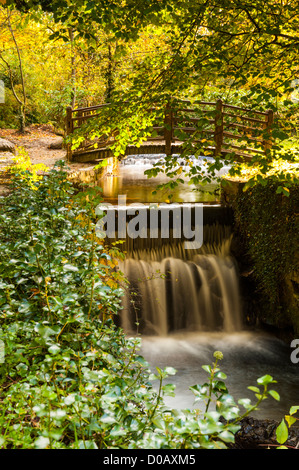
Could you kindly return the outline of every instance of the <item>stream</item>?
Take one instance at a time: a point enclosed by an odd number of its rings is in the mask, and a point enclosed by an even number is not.
[[[227,374],[226,385],[230,394],[237,400],[241,398],[251,398],[255,403],[255,396],[247,387],[257,385],[256,379],[266,374],[270,375],[278,382],[271,387],[280,394],[280,402],[268,397],[252,415],[257,418],[281,420],[291,406],[299,404],[299,364],[292,364],[290,357],[292,350],[290,346],[272,335],[258,329],[249,329],[243,326],[238,277],[237,264],[230,254],[230,231],[212,226],[207,232],[208,237],[203,248],[187,258],[179,247],[169,242],[169,246],[163,249],[163,255],[159,254],[152,239],[149,246],[146,240],[139,240],[138,248],[131,247],[121,268],[130,281],[130,288],[125,295],[122,314],[122,326],[128,335],[137,334],[134,330],[136,319],[130,308],[130,296],[133,290],[139,296],[138,319],[142,343],[141,352],[154,372],[156,367],[170,366],[176,369],[176,375],[167,378],[165,383],[173,383],[176,387],[176,396],[165,398],[167,405],[173,408],[183,408],[202,407],[200,403],[194,404],[194,396],[188,387],[206,382],[208,376],[201,366],[213,363],[213,352],[218,349],[225,356],[220,364],[221,370]],[[168,194],[162,192],[152,195],[156,185],[168,181],[164,175],[149,179],[143,173],[157,161],[157,156],[129,157],[120,163],[104,180],[103,189],[104,200],[116,205],[118,195],[126,195],[128,204],[133,202],[146,203],[163,203]],[[201,203],[218,208],[220,201],[217,184],[212,184],[199,190],[185,182],[173,191],[173,203]],[[151,277],[158,272],[164,275]],[[221,174],[225,174],[228,168],[224,168]]]

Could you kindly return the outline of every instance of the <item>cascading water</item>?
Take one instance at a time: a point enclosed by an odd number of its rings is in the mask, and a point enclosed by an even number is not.
[[[191,408],[201,403],[194,404],[194,396],[189,389],[191,385],[204,383],[208,378],[201,365],[212,363],[214,350],[221,350],[225,356],[221,363],[221,368],[228,376],[226,382],[229,391],[236,400],[247,397],[255,401],[254,394],[248,391],[248,385],[256,385],[256,379],[266,374],[272,375],[277,381],[275,388],[281,396],[280,401],[266,400],[253,415],[260,418],[281,420],[288,411],[290,406],[298,404],[299,390],[298,364],[293,364],[290,359],[291,350],[288,345],[257,327],[247,328],[243,325],[238,270],[234,259],[231,255],[232,231],[229,222],[222,220],[222,211],[215,196],[210,198],[193,192],[188,185],[175,195],[176,202],[204,202],[205,206],[213,204],[204,225],[204,245],[198,250],[185,250],[183,244],[176,239],[135,239],[127,238],[123,247],[127,253],[126,258],[119,267],[126,275],[130,283],[125,292],[122,311],[119,317],[127,334],[141,334],[141,352],[154,372],[156,367],[173,366],[177,371],[176,375],[168,378],[168,383],[174,383],[176,387],[175,397],[166,399],[167,405],[174,408]],[[103,192],[105,200],[115,203],[119,194],[126,194],[129,202],[158,202],[151,193],[158,181],[152,182],[144,176],[144,162],[142,158],[131,159],[120,166],[119,175],[108,177]]]
[[[141,334],[142,340],[141,353],[149,363],[151,368],[171,366],[177,370],[176,375],[168,378],[168,382],[176,385],[175,397],[164,399],[167,405],[174,408],[186,408],[201,407],[200,402],[194,403],[194,396],[188,388],[197,383],[202,385],[208,378],[200,366],[212,363],[214,350],[223,351],[224,358],[221,364],[222,370],[228,374],[226,384],[234,399],[247,398],[254,399],[247,390],[249,385],[256,385],[257,378],[267,374],[272,375],[278,382],[275,388],[281,396],[280,402],[268,401],[251,415],[260,419],[275,419],[279,421],[293,404],[298,403],[299,380],[296,365],[291,363],[289,349],[285,343],[266,333],[255,329],[248,329],[243,325],[238,271],[236,263],[231,254],[232,233],[230,227],[217,224],[204,226],[204,245],[198,250],[185,250],[183,243],[173,240],[127,239],[125,245],[127,253],[126,259],[120,264],[120,269],[130,281],[125,293],[121,315],[122,326],[128,334]]]
[[[185,331],[216,331],[220,330],[228,332],[239,331],[242,326],[238,278],[236,264],[230,253],[231,236],[229,228],[215,225],[205,227],[204,231],[206,242],[199,250],[185,250],[182,243],[172,243],[162,244],[157,247],[147,248],[148,239],[140,240],[139,247],[128,252],[126,259],[120,266],[130,283],[123,302],[122,325],[126,332],[134,332],[138,322],[138,331],[143,334],[155,334],[161,336],[165,336],[172,332]]]

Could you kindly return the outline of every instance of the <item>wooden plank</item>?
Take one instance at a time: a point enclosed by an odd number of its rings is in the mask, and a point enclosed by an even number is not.
[[[159,136],[153,137],[151,136],[147,138],[147,142],[155,141],[159,141],[164,140],[164,136]]]
[[[224,120],[224,128],[235,128],[244,130],[249,131],[258,131],[260,132],[264,129],[260,128],[257,128],[236,123],[232,122],[225,122]]]
[[[264,155],[264,151],[262,150],[257,149],[248,147],[239,146],[232,144],[227,143],[223,143],[224,146],[240,150],[241,151],[248,151],[257,153],[262,154]]]
[[[113,157],[113,154],[110,149],[101,149],[99,150],[93,151],[89,151],[85,153],[79,154],[74,154],[73,156],[73,160],[74,162],[83,163],[91,162],[96,160],[100,158],[108,158]]]
[[[226,131],[224,131],[223,134],[223,136],[233,138],[233,139],[244,140],[254,141],[262,143],[264,142],[263,139],[262,139],[255,137],[243,135],[231,133]]]
[[[97,142],[85,144],[85,146],[81,148],[81,147],[73,151],[73,154],[82,154],[86,152],[95,151],[97,151],[103,149],[107,149],[109,144],[111,145],[115,142],[112,141],[108,142],[107,140],[106,142],[100,143]],[[94,146],[97,144],[97,147]]]
[[[104,103],[104,104],[92,106],[90,107],[85,107],[77,108],[73,109],[73,113],[80,112],[90,111],[98,109],[103,107],[107,107],[111,105],[110,103]]]
[[[171,154],[171,146],[173,134],[173,112],[169,104],[166,107],[165,111],[164,128],[165,149],[166,156]]]
[[[72,111],[73,111],[71,106],[68,106],[66,110],[66,136],[68,136],[72,134],[74,130],[73,128],[72,115]],[[72,161],[72,154],[71,145],[69,144],[67,144],[67,149],[66,147],[67,153],[67,161]]]
[[[156,143],[155,145],[148,145],[144,144],[139,147],[133,145],[129,145],[126,149],[125,154],[126,155],[155,154],[164,154],[166,153],[165,148],[165,143],[161,143],[161,144]]]
[[[249,120],[247,121],[253,122],[260,123],[264,125],[267,122],[265,121],[254,118],[252,118],[244,116],[236,115],[231,113],[223,112],[224,116],[228,116],[244,120]]]
[[[174,127],[173,129],[174,131],[177,130],[185,132],[195,132],[210,133],[214,134],[214,130],[210,129],[203,129],[191,127]]]
[[[193,102],[189,100],[179,99],[178,102],[181,103],[194,104],[199,105],[203,105],[216,106],[216,102],[199,101],[195,101]]]
[[[271,149],[272,145],[272,128],[274,121],[274,114],[272,110],[269,110],[267,114],[267,121],[266,128],[266,132],[269,133],[269,138],[265,141],[264,148],[265,153],[267,150]]]
[[[204,114],[210,113],[213,111],[209,110],[203,110],[196,108],[184,108],[180,109],[176,109],[177,112],[200,112]]]
[[[232,105],[227,104],[223,104],[223,107],[233,109],[239,110],[247,112],[252,112],[261,115],[267,115],[267,112],[258,111],[253,109],[240,107]]]
[[[234,157],[233,158],[234,162],[238,162],[241,163],[252,160],[252,155],[249,155],[245,153],[239,152],[234,152]],[[224,156],[230,153],[233,153],[231,150],[226,150],[222,149],[222,155]]]
[[[222,100],[218,99],[217,102],[216,106],[215,127],[214,139],[215,141],[215,154],[217,155],[221,154],[221,150],[223,141],[223,105]]]
[[[204,117],[200,118],[193,118],[187,117],[189,118],[178,117],[174,117],[173,120],[175,124],[182,122],[182,123],[187,122],[193,122],[197,123],[198,122],[202,122],[204,119],[204,122],[214,123],[214,119],[209,119]]]
[[[72,117],[72,120],[73,122],[76,121],[80,122],[86,120],[99,116],[101,116],[100,112],[95,114],[91,114],[85,115],[74,117]]]

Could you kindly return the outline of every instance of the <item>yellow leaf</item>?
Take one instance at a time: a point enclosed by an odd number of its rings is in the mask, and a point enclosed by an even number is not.
[[[297,421],[297,419],[292,416],[288,415],[286,415],[285,418],[287,422],[289,427]]]

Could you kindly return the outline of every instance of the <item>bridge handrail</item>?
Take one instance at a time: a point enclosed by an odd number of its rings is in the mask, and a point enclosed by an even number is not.
[[[147,142],[161,141],[165,142],[165,152],[168,156],[178,150],[177,144],[173,150],[173,145],[183,141],[175,135],[179,131],[189,135],[199,131],[204,134],[212,135],[214,143],[213,147],[214,155],[228,154],[230,150],[240,155],[242,160],[250,160],[253,153],[264,154],[272,145],[271,129],[274,121],[274,114],[272,110],[262,111],[228,104],[219,99],[215,102],[203,101],[193,101],[173,98],[172,103],[176,102],[175,106],[168,101],[164,109],[164,122],[153,126],[153,130],[162,132],[160,136],[150,136]],[[96,111],[112,105],[110,102],[94,106],[77,108],[68,107],[66,115],[66,134],[71,135],[84,121],[95,118],[101,114]],[[210,116],[204,118],[204,122],[212,127],[198,129],[195,124],[203,119],[199,117],[184,117],[179,113],[199,113],[203,115],[210,114]],[[76,153],[81,153],[88,150],[92,144],[85,141]],[[68,159],[71,160],[73,155],[70,146],[68,146]],[[234,141],[244,140],[244,145],[236,145]],[[194,106],[204,107],[211,106],[212,110],[200,109]],[[191,107],[178,107],[179,102],[185,105],[191,105]],[[255,147],[249,147],[247,143],[253,143]],[[193,125],[186,125],[186,122]],[[113,142],[113,138],[109,143]]]

